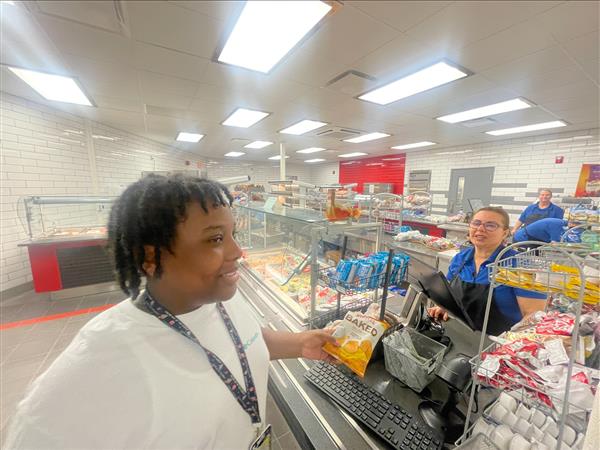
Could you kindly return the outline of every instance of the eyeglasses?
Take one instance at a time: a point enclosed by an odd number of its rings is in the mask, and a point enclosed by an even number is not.
[[[493,232],[497,230],[501,225],[495,222],[483,222],[480,220],[474,220],[469,223],[471,228],[476,229],[483,225],[486,231],[491,232]]]

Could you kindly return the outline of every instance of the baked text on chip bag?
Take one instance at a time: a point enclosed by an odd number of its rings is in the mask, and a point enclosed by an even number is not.
[[[379,321],[369,316],[359,312],[348,312],[343,320],[339,321],[334,324],[334,331],[333,335],[336,339],[339,347],[327,343],[322,347],[326,352],[344,364],[359,376],[363,377],[375,347],[377,343],[381,338],[384,332],[389,326],[387,323]]]

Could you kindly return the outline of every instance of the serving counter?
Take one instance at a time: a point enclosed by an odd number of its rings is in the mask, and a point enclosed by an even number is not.
[[[369,430],[351,417],[305,379],[304,375],[314,363],[303,359],[274,361],[270,363],[269,391],[283,414],[302,449],[340,449],[357,450],[390,448]],[[442,380],[437,378],[419,395],[386,372],[383,358],[370,362],[363,381],[393,403],[399,404],[410,413],[418,415],[418,406],[423,400],[445,401],[449,392],[448,387]],[[263,327],[268,327],[274,330],[300,331],[305,328],[296,318],[274,300],[270,291],[255,278],[243,275],[240,284],[240,291]],[[444,360],[448,360],[461,353],[472,355],[476,354],[479,340],[479,333],[471,331],[458,321],[450,320],[445,325],[446,333],[452,340],[452,345]],[[390,311],[401,309],[401,297],[390,297],[387,304]],[[464,412],[466,405],[462,400],[459,405],[459,409]]]

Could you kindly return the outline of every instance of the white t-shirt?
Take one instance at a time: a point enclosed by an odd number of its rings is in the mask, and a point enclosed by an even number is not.
[[[44,374],[31,384],[25,399],[18,405],[5,445],[7,449],[170,449],[247,449],[255,434],[250,418],[211,367],[203,351],[195,344],[168,327],[153,316],[140,310],[128,299],[94,318],[82,328],[73,341]],[[224,304],[245,346],[258,397],[261,419],[265,419],[269,354],[259,327],[246,303],[237,295]],[[234,346],[215,304],[208,304],[192,312],[178,316],[206,348],[217,354],[243,386],[242,370]]]

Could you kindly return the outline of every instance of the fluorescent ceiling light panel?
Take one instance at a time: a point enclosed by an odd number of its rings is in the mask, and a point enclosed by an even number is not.
[[[318,158],[312,159],[311,159],[303,161],[306,163],[314,163],[321,162],[325,161],[325,159]]]
[[[271,160],[280,160],[281,158],[281,156],[279,155],[274,155],[276,156],[272,156],[267,159]],[[285,156],[285,159],[288,159],[289,157],[290,156]]]
[[[378,139],[391,136],[389,134],[377,132],[367,134],[363,135],[353,138],[345,140],[344,141],[344,142],[355,143],[361,143]]]
[[[513,111],[529,108],[534,106],[520,98],[516,98],[510,100],[489,105],[461,112],[439,117],[436,119],[449,123],[457,123],[490,116]]]
[[[243,152],[232,151],[225,154],[224,156],[231,157],[238,157],[246,154]]]
[[[421,141],[423,142],[419,142],[407,144],[391,147],[391,149],[402,150],[417,148],[429,146],[434,145],[436,145],[436,143],[428,141]]]
[[[248,128],[255,124],[269,115],[270,113],[242,108],[239,108],[231,114],[221,125],[230,126]]]
[[[323,151],[326,149],[324,148],[315,147],[306,148],[306,149],[299,150],[295,153],[309,154]]]
[[[381,87],[366,93],[357,98],[382,105],[385,105],[416,94],[468,76],[465,72],[444,62],[440,62],[431,66]]]
[[[563,121],[552,121],[550,122],[546,122],[523,126],[504,129],[495,130],[486,132],[488,134],[496,136],[512,134],[532,131],[548,129],[553,128],[562,127],[568,125]]]
[[[361,152],[354,152],[350,153],[337,155],[340,157],[346,158],[353,157],[362,156],[367,155],[367,153]]]
[[[14,1],[10,0],[4,0],[0,2],[0,3],[4,5],[4,4],[12,6],[16,6],[15,5]]]
[[[330,5],[320,1],[248,1],[245,6],[226,43],[218,58],[219,62],[237,66],[264,73],[268,73],[331,9]]]
[[[303,134],[321,127],[327,125],[327,123],[317,121],[309,120],[303,120],[295,124],[280,131],[280,133],[286,134],[299,135]]]
[[[267,141],[262,141],[258,140],[250,143],[244,146],[244,148],[255,149],[260,149],[264,148],[273,144],[273,142]]]
[[[74,79],[69,77],[39,72],[20,68],[9,67],[7,68],[29,85],[43,97],[48,100],[75,104],[87,106],[93,106],[91,102],[83,92]]]
[[[179,132],[179,133],[176,139],[177,141],[184,142],[196,143],[200,141],[204,136],[203,134],[192,133],[186,132]]]

